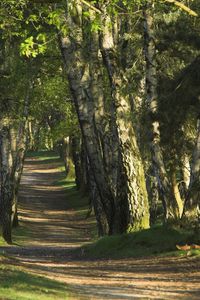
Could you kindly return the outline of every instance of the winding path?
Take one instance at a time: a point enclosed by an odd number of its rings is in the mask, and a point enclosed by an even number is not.
[[[96,261],[74,256],[73,251],[76,248],[91,240],[91,232],[94,231],[94,221],[93,217],[86,220],[80,209],[79,212],[73,208],[79,205],[72,195],[77,192],[71,187],[67,189],[58,186],[54,183],[62,179],[62,172],[59,170],[60,164],[59,160],[49,161],[40,161],[30,157],[26,162],[24,170],[20,192],[20,222],[23,228],[29,231],[29,237],[22,234],[21,238],[23,246],[18,246],[4,247],[5,252],[12,255],[15,259],[15,263],[28,269],[30,272],[42,275],[52,279],[67,283],[76,294],[73,299],[183,299],[200,299],[200,260],[191,257],[187,258],[159,258],[108,260],[96,260]]]

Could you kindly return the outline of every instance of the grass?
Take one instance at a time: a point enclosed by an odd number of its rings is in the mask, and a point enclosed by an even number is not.
[[[176,244],[183,244],[195,242],[190,232],[161,226],[155,226],[150,229],[141,231],[136,233],[131,233],[118,236],[104,237],[99,239],[92,244],[83,247],[85,256],[93,259],[97,258],[116,259],[136,257],[148,257],[152,255],[165,256],[186,256],[188,253],[184,251],[180,251],[176,250]],[[71,296],[67,285],[44,277],[32,274],[20,267],[16,266],[12,266],[12,258],[4,256],[3,252],[0,251],[0,299],[15,300],[41,300],[78,299],[78,296]],[[81,195],[77,190],[73,178],[66,178],[63,167],[59,163],[58,168],[60,174],[57,180],[54,184],[66,190],[66,199],[69,209],[74,209],[81,218],[86,216],[88,209],[88,198]],[[13,231],[13,241],[19,245],[24,245],[28,239],[31,239],[31,232],[23,223]],[[42,163],[59,161],[58,155],[51,152],[45,151],[41,151],[34,155]],[[96,237],[95,221],[93,217],[90,221],[92,225],[90,229],[94,232],[91,235],[94,241]],[[200,250],[191,250],[189,253],[190,257],[194,255],[200,257]],[[0,237],[0,247],[8,245]],[[29,154],[33,158],[33,154]]]
[[[67,178],[66,175],[65,167],[64,165],[60,166],[59,170],[64,173],[66,178],[68,182],[69,181],[73,181],[74,183],[75,179],[75,168],[73,163],[71,159],[68,161],[69,167],[69,171],[67,175]]]
[[[165,256],[172,255],[177,256],[181,255],[185,255],[188,253],[185,251],[180,251],[176,249],[176,244],[183,244],[190,243],[192,239],[191,233],[175,229],[164,227],[166,226],[157,226],[152,228],[135,233],[131,233],[122,235],[111,236],[109,237],[107,236],[100,239],[96,242],[90,245],[84,246],[84,251],[85,255],[94,258],[112,258],[116,259],[120,258],[137,257],[147,257],[153,255],[160,255]],[[200,255],[200,250],[191,250],[189,255]]]
[[[74,179],[71,179],[65,176],[65,172],[64,174],[63,172],[61,178],[57,181],[54,182],[55,185],[61,187],[66,190],[66,194],[68,207],[70,209],[72,208],[80,218],[86,218],[89,208],[89,202],[88,195],[83,195],[77,190],[76,185]],[[97,230],[95,218],[94,217],[90,219],[91,227],[91,236],[92,240],[96,240],[97,238]],[[63,171],[62,168],[61,171]]]
[[[9,244],[6,243],[2,237],[1,235],[0,238],[0,246],[7,246]]]
[[[86,217],[88,211],[89,205],[88,195],[81,195],[81,193],[77,191],[75,182],[74,177],[74,172],[71,165],[71,170],[70,174],[66,178],[65,168],[62,161],[55,152],[51,151],[41,151],[35,152],[28,152],[26,157],[33,157],[37,159],[36,164],[40,161],[40,163],[49,163],[60,162],[58,165],[58,171],[57,178],[59,179],[54,182],[54,185],[62,188],[66,190],[66,199],[69,209],[74,209],[79,217]],[[22,246],[26,244],[26,241],[31,239],[31,230],[22,223],[12,231],[13,243]],[[95,221],[96,220],[92,219],[93,226],[92,231],[92,236],[96,238],[96,228]],[[7,244],[0,235],[0,246],[7,246]]]
[[[21,222],[19,227],[13,228],[12,233],[13,244],[15,245],[22,246],[25,244],[26,244],[26,240],[29,240],[31,237],[31,230],[22,223]],[[8,245],[0,235],[0,246],[8,246]]]
[[[37,151],[28,151],[26,155],[26,157],[36,158],[40,160],[51,159],[57,159],[58,157],[57,153],[55,151],[51,150],[41,150]]]
[[[54,182],[54,185],[57,186],[61,187],[66,190],[66,194],[68,206],[69,208],[73,208],[77,213],[83,216],[83,217],[87,215],[88,210],[89,206],[89,202],[88,195],[84,195],[82,194],[77,190],[75,181],[74,177],[74,173],[73,169],[67,177],[66,177],[65,173],[65,169],[64,166],[60,166],[62,167],[59,167],[60,173],[60,178]]]
[[[25,300],[30,299],[39,300],[80,299],[77,295],[75,296],[69,292],[69,287],[65,284],[39,276],[32,274],[20,267],[16,266],[12,266],[12,257],[10,256],[4,255],[4,252],[0,250],[0,299],[19,300]],[[62,166],[62,162],[55,153],[47,151],[41,151],[34,154],[29,152],[28,157],[33,157],[37,158],[36,164],[38,160],[42,163],[51,163],[60,161],[61,162],[58,166],[58,173],[59,171],[58,180],[54,184],[66,190],[66,198],[69,208],[73,208],[80,216],[85,216],[88,208],[88,201],[87,197],[82,197],[76,189],[75,183],[72,178],[66,178],[64,170]],[[31,229],[27,228],[24,223],[21,222],[19,227],[13,229],[13,242],[16,244],[21,246],[26,245],[26,241],[31,239]],[[0,237],[0,246],[8,246],[6,242]]]
[[[39,300],[55,300],[71,299],[67,285],[53,280],[48,279],[44,277],[31,274],[19,267],[12,266],[6,265],[2,265],[0,262],[0,295],[1,299],[18,300],[26,300],[30,299]],[[0,260],[1,263],[1,257]]]
[[[61,158],[57,155],[57,153],[51,150],[51,151],[44,150],[40,150],[40,151],[33,152],[31,151],[27,152],[26,157],[29,158],[36,158],[37,160],[35,162],[37,165],[38,161],[38,160],[43,164],[48,164],[54,162],[62,162]],[[32,163],[33,164],[34,164],[33,160]]]
[[[28,152],[26,157],[32,157],[36,158],[36,164],[38,164],[38,159],[42,164],[50,163],[59,162],[58,167],[58,173],[60,173],[55,176],[58,178],[53,184],[66,190],[66,199],[69,209],[74,209],[79,216],[84,218],[87,214],[89,206],[89,201],[87,195],[83,195],[77,191],[75,182],[74,177],[74,172],[72,164],[71,169],[70,175],[66,177],[65,169],[64,165],[62,161],[56,153],[52,151],[41,151],[43,150],[35,152]],[[23,246],[26,242],[26,241],[31,239],[31,230],[22,223],[12,231],[13,243],[19,245]],[[92,231],[92,236],[96,236],[96,227],[94,219],[91,221],[94,225]],[[7,244],[0,235],[0,246],[7,246]]]
[[[195,242],[195,243],[199,243],[199,241],[195,241],[190,232],[184,231],[179,229],[175,229],[164,226],[155,226],[147,230],[145,230],[135,233],[131,233],[117,236],[105,237],[97,239],[96,227],[94,217],[91,220],[91,236],[94,242],[91,244],[83,247],[85,255],[92,258],[111,258],[116,259],[132,257],[147,257],[152,255],[171,256],[179,256],[188,254],[186,251],[180,251],[176,249],[176,244],[183,244]],[[28,155],[36,158],[42,162],[54,162],[59,160],[62,164],[58,164],[58,170],[60,173],[53,185],[61,187],[66,190],[66,199],[69,209],[74,209],[78,215],[82,218],[86,217],[88,210],[88,196],[83,196],[77,191],[74,179],[70,175],[70,178],[66,177],[64,167],[61,161],[55,153],[51,151],[42,151],[35,153],[29,153]],[[31,238],[31,232],[23,225],[13,230],[13,238],[14,242],[20,245],[25,244],[26,240]],[[189,255],[200,256],[200,250],[190,250]],[[7,245],[0,237],[0,246]]]

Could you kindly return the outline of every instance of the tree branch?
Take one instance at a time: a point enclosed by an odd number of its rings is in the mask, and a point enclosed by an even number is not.
[[[189,14],[196,17],[198,16],[198,14],[187,6],[180,2],[181,1],[173,0],[163,0],[166,2],[171,3],[177,6],[188,13]]]
[[[98,13],[98,14],[102,14],[101,10],[100,10],[85,0],[80,0],[80,1],[91,9]]]

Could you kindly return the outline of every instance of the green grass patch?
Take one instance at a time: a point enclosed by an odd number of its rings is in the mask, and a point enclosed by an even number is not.
[[[4,240],[2,236],[0,236],[0,246],[7,246],[8,245]]]
[[[192,238],[191,233],[175,229],[164,227],[166,226],[158,226],[145,230],[139,232],[126,234],[113,236],[108,236],[101,238],[96,242],[90,245],[83,247],[86,255],[95,258],[114,258],[137,257],[145,257],[153,255],[187,255],[186,251],[182,251],[176,250],[176,244],[184,244],[192,242]],[[191,250],[191,255],[199,255],[200,251],[198,250]]]
[[[31,151],[27,152],[26,157],[27,158],[33,158],[37,159],[35,163],[38,163],[38,159],[41,164],[46,164],[54,162],[62,162],[61,158],[59,157],[57,153],[51,150],[51,151],[44,150],[40,150],[40,151],[33,152]]]
[[[57,159],[58,155],[55,151],[51,150],[47,151],[49,150],[41,150],[37,151],[29,151],[26,153],[26,157],[46,159],[50,159],[56,157]]]
[[[31,228],[26,227],[21,221],[18,227],[12,229],[12,237],[13,245],[23,246],[27,244],[25,243],[31,239]],[[4,240],[2,236],[0,236],[0,247],[3,246],[8,246],[8,245]],[[0,252],[1,254],[1,250],[0,248]]]
[[[20,222],[18,227],[14,228],[12,232],[13,243],[20,246],[26,245],[26,242],[30,240],[32,234],[31,229],[24,225],[24,223]]]
[[[87,195],[83,195],[77,190],[75,180],[72,178],[70,178],[66,177],[62,167],[60,169],[61,173],[60,174],[60,179],[54,182],[54,185],[57,186],[62,187],[66,192],[66,197],[69,208],[72,208],[77,211],[85,209],[87,210],[89,206],[89,200]]]
[[[74,181],[75,179],[75,167],[71,159],[68,161],[69,165],[69,171],[66,177],[66,173],[65,166],[63,165],[59,167],[59,170],[64,173],[67,180],[68,181]]]
[[[76,211],[77,215],[84,217],[87,215],[89,207],[89,200],[88,195],[83,195],[77,190],[76,185],[74,180],[68,180],[68,178],[64,177],[66,178],[62,178],[54,183],[57,186],[59,186],[66,190],[66,194],[67,208],[70,209],[72,209]],[[95,223],[94,219],[93,222],[94,223]]]
[[[37,300],[70,299],[70,296],[68,288],[66,285],[53,280],[48,279],[44,277],[31,274],[21,269],[21,268],[8,265],[2,265],[0,262],[0,295],[1,299],[20,300],[28,300],[26,299],[33,300],[31,299]]]
[[[62,187],[66,192],[67,209],[72,209],[76,212],[77,216],[81,218],[85,218],[88,214],[89,206],[89,198],[87,194],[85,195],[81,194],[81,192],[77,190],[75,180],[73,179],[69,179],[69,178],[65,176],[65,172],[63,172],[63,168],[60,168],[61,174],[60,179],[54,182],[54,185],[57,186]],[[93,214],[93,216],[90,220],[91,226],[91,236],[92,240],[96,240],[97,238],[97,228],[95,219]]]

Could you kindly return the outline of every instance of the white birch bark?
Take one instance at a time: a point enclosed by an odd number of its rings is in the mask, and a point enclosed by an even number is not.
[[[76,15],[72,17],[68,13],[68,24],[71,29],[71,31],[68,36],[60,40],[61,44],[60,44],[68,78],[69,84],[77,113],[81,130],[90,164],[101,201],[109,226],[109,232],[111,235],[113,231],[114,205],[114,201],[107,174],[106,175],[105,167],[102,155],[102,149],[96,129],[94,99],[91,90],[91,86],[90,65],[88,61],[85,57],[84,48],[83,50],[84,40],[81,26],[82,18],[82,14],[80,1],[76,1]]]
[[[102,53],[110,81],[111,95],[113,103],[117,132],[119,143],[119,158],[121,161],[121,169],[118,173],[118,188],[117,193],[118,205],[117,210],[119,210],[116,216],[118,216],[120,220],[121,231],[132,231],[150,227],[149,226],[149,213],[148,198],[146,188],[144,172],[140,152],[138,146],[135,132],[132,125],[131,114],[131,106],[128,96],[123,94],[123,89],[125,85],[123,70],[120,67],[120,59],[118,56],[117,46],[114,41],[112,28],[111,26],[112,22],[105,9],[102,20],[103,30],[101,45]],[[102,10],[105,8],[102,5]]]

